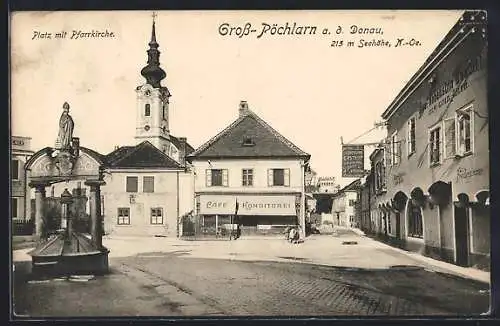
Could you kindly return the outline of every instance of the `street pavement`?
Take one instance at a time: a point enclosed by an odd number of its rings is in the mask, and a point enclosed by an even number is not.
[[[348,230],[340,230],[334,235],[310,236],[303,244],[293,245],[280,238],[244,237],[235,241],[185,241],[167,238],[105,238],[104,243],[110,250],[110,274],[89,279],[30,280],[29,263],[24,251],[14,251],[16,265],[14,297],[16,312],[21,315],[42,316],[243,316],[330,316],[363,315],[403,316],[440,315],[453,316],[478,315],[487,311],[489,304],[489,284],[461,277],[427,262],[404,254],[368,238],[357,235]]]

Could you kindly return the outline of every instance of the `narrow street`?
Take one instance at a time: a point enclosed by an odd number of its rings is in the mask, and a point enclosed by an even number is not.
[[[128,257],[110,257],[111,274],[88,280],[63,280],[29,281],[23,278],[23,269],[28,268],[28,262],[18,262],[16,269],[17,282],[15,292],[16,312],[21,315],[44,316],[208,316],[246,316],[267,315],[271,316],[300,315],[306,316],[363,315],[477,315],[488,310],[489,295],[488,284],[428,270],[418,263],[410,264],[410,259],[395,252],[376,247],[373,240],[351,234],[341,234],[336,237],[330,236],[317,236],[317,243],[349,240],[368,241],[373,244],[373,248],[359,246],[356,253],[359,258],[371,255],[387,256],[386,260],[392,264],[398,258],[400,263],[387,268],[370,268],[358,267],[354,258],[352,267],[306,263],[303,257],[282,256],[275,259],[238,259],[238,248],[232,248],[233,260],[220,254],[220,259],[197,257],[194,247],[202,245],[208,251],[209,246],[218,246],[220,250],[229,245],[226,241],[198,242],[179,241],[161,250],[147,250]],[[242,239],[239,243],[241,249],[257,243],[270,245],[278,241],[293,250],[299,249],[279,239],[260,240]],[[346,256],[349,250],[355,250],[355,245],[341,248]],[[315,242],[309,241],[304,244],[304,248]],[[317,250],[326,250],[318,246]]]

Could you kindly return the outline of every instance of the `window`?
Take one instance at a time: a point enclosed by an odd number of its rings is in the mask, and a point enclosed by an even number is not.
[[[118,208],[118,215],[117,224],[120,225],[130,225],[130,209],[128,208]]]
[[[407,150],[408,156],[416,152],[416,141],[415,130],[416,118],[414,117],[408,121],[408,133],[407,146]]]
[[[471,135],[472,135],[471,112],[470,108],[465,110],[457,111],[457,119],[456,117],[457,125],[457,150],[460,155],[468,154],[472,152]]]
[[[158,225],[163,224],[163,209],[161,208],[151,208],[151,212],[150,223],[154,225]]]
[[[12,218],[18,218],[18,198],[11,198],[11,210]]]
[[[411,237],[419,238],[423,238],[423,226],[422,213],[421,208],[413,204],[411,200],[409,200],[408,205],[409,205],[408,214],[409,214],[408,219],[408,236]]]
[[[378,191],[384,190],[386,188],[385,179],[385,169],[383,161],[380,161],[376,163],[375,172],[375,190]]]
[[[352,206],[350,207],[355,206],[355,200],[351,199],[349,201],[349,206]]]
[[[244,138],[242,145],[245,146],[255,146],[255,143],[253,139],[248,137]]]
[[[145,109],[144,113],[145,111],[144,115],[146,116],[150,116],[150,104],[145,104]]]
[[[269,169],[268,172],[268,185],[271,186],[290,186],[289,182],[290,174],[289,169]]]
[[[391,150],[392,164],[395,165],[399,164],[400,160],[400,146],[396,133],[394,133],[391,138]]]
[[[253,186],[253,169],[243,169],[242,172],[242,185],[245,186]]]
[[[228,185],[228,170],[226,169],[207,169],[206,172],[206,183],[208,187],[213,186],[222,186],[227,187]]]
[[[441,129],[440,127],[436,127],[430,131],[429,142],[429,149],[430,165],[432,166],[441,163]]]
[[[126,192],[138,192],[138,177],[132,176],[127,176],[126,179]]]
[[[144,176],[143,179],[143,192],[146,193],[153,193],[154,191],[154,177],[152,176]]]
[[[163,104],[163,108],[162,112],[163,120],[167,120],[167,108],[166,104]]]
[[[11,172],[12,180],[19,180],[19,161],[17,160],[12,160],[11,163]]]

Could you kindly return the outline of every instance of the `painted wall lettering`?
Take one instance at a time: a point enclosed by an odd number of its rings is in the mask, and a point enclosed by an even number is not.
[[[457,181],[461,179],[466,179],[470,178],[474,176],[480,175],[483,173],[483,169],[482,168],[476,169],[468,169],[460,167],[460,168],[457,169]]]

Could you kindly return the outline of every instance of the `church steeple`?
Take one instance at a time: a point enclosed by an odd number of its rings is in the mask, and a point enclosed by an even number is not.
[[[166,77],[166,73],[160,66],[159,58],[160,56],[160,52],[158,49],[159,45],[156,40],[155,25],[155,18],[156,14],[153,14],[153,19],[152,28],[151,39],[149,43],[149,49],[147,50],[148,56],[147,66],[144,67],[141,71],[141,75],[146,79],[147,83],[156,88],[161,88],[161,81]]]

